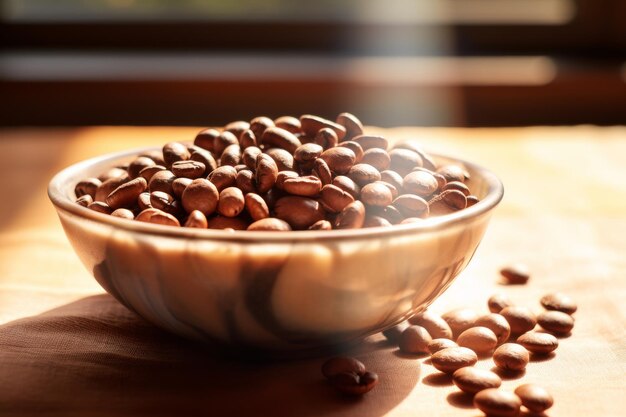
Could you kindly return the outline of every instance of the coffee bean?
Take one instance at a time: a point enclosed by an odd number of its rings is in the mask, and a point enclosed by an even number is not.
[[[365,217],[365,208],[362,202],[358,200],[356,200],[346,206],[338,215],[335,224],[337,229],[348,229],[361,228],[363,225]]]
[[[495,388],[488,388],[477,393],[474,398],[473,402],[475,406],[489,416],[498,417],[515,417],[520,413],[521,401],[519,397],[513,393]]]
[[[395,171],[385,170],[380,173],[381,175],[381,180],[394,186],[398,191],[402,190],[403,184],[403,177]]]
[[[88,207],[93,201],[93,199],[90,194],[86,194],[76,199],[76,201],[75,202],[80,205],[84,207]]]
[[[345,174],[351,169],[355,162],[356,158],[353,151],[344,147],[333,147],[323,152],[320,156],[327,164],[331,171],[337,174]]]
[[[402,322],[387,329],[382,332],[386,339],[395,344],[399,343],[400,337],[403,332],[409,325],[407,322]]]
[[[390,158],[386,151],[378,148],[372,148],[364,152],[361,162],[368,164],[380,171],[382,171],[388,168],[390,162]]]
[[[419,155],[422,161],[421,166],[432,171],[436,171],[437,165],[433,159],[426,153],[425,153],[417,143],[413,141],[407,141],[396,144],[393,149],[407,149],[412,151]]]
[[[279,127],[288,131],[295,134],[301,132],[301,124],[299,119],[291,116],[283,116],[274,120],[275,126]]]
[[[111,213],[111,216],[117,217],[129,220],[134,220],[135,216],[132,211],[125,208],[118,208]]]
[[[284,149],[292,155],[301,144],[300,140],[292,133],[279,127],[274,126],[266,129],[261,137],[261,144],[267,147],[274,147]]]
[[[446,373],[452,373],[461,368],[468,366],[473,366],[478,360],[476,353],[470,349],[463,347],[450,347],[441,350],[435,353],[431,357],[431,361],[434,367],[440,371]]]
[[[178,161],[173,163],[171,170],[174,175],[178,177],[193,179],[201,177],[204,174],[206,166],[203,163],[191,160],[184,161]]]
[[[147,187],[147,183],[145,179],[141,177],[138,177],[121,185],[114,190],[107,196],[105,201],[110,208],[114,209],[131,207],[136,201],[138,197]]]
[[[543,312],[537,316],[537,322],[542,328],[551,333],[558,335],[564,335],[570,333],[574,326],[574,318],[568,314],[559,311],[549,310]]]
[[[407,175],[411,172],[413,168],[422,166],[422,159],[419,154],[410,150],[406,149],[394,149],[389,152],[390,163],[389,164],[390,169],[399,174],[399,176],[403,177]]]
[[[96,211],[100,213],[106,214],[110,215],[113,211],[113,209],[106,204],[106,203],[98,201],[94,201],[87,206],[90,210]]]
[[[467,201],[465,195],[461,192],[457,190],[445,190],[435,197],[429,201],[429,207],[431,208],[431,212],[433,206],[439,203],[445,205],[447,209],[453,211],[457,211],[466,208]],[[437,210],[433,211],[437,213]]]
[[[332,230],[332,225],[329,221],[325,220],[321,220],[316,222],[308,228],[310,229],[308,230]]]
[[[493,372],[472,367],[465,367],[457,370],[453,373],[452,379],[454,384],[462,391],[468,394],[473,395],[486,389],[501,387],[502,382],[501,378]]]
[[[332,180],[332,184],[340,188],[348,193],[355,199],[359,198],[360,194],[360,187],[356,183],[346,176],[338,175]]]
[[[219,215],[207,219],[207,227],[211,229],[232,230],[230,231],[239,230],[246,230],[248,226],[248,222],[244,219],[240,217],[227,217]]]
[[[438,183],[434,176],[424,171],[413,171],[405,176],[403,179],[403,188],[405,192],[413,194],[423,198],[426,198],[433,194],[438,188]]]
[[[248,122],[244,121],[236,121],[228,123],[225,127],[224,125],[224,130],[229,132],[233,134],[234,136],[239,137],[244,131],[249,129],[250,128],[250,124]]]
[[[176,178],[171,184],[172,191],[174,196],[180,199],[185,189],[193,180],[188,178]]]
[[[245,205],[244,196],[242,192],[239,188],[235,187],[229,187],[222,190],[219,194],[219,199],[218,203],[217,208],[218,213],[226,217],[235,217],[239,215],[243,210]]]
[[[219,158],[227,147],[231,145],[239,145],[239,141],[237,136],[231,132],[227,131],[223,131],[215,138],[212,153]]]
[[[344,147],[349,149],[353,151],[355,155],[355,163],[360,163],[362,160],[364,153],[364,151],[362,147],[357,143],[353,141],[345,141],[338,144],[339,147]]]
[[[345,394],[352,395],[362,395],[372,390],[378,383],[378,375],[372,372],[367,371],[362,375],[358,375],[354,373],[340,373],[331,378],[331,383],[336,389]]]
[[[530,276],[529,268],[524,264],[518,263],[503,268],[499,271],[505,283],[510,284],[525,284],[529,280]]]
[[[555,350],[558,346],[558,339],[551,334],[539,332],[531,331],[526,333],[525,333],[517,338],[517,343],[525,347],[529,351],[535,354],[546,354]]]
[[[449,339],[445,338],[434,338],[428,345],[428,349],[431,354],[431,355],[437,352],[446,348],[453,347],[458,347],[458,345],[453,341]]]
[[[496,313],[492,313],[480,317],[475,321],[475,326],[485,327],[491,330],[495,335],[497,339],[497,344],[499,345],[507,341],[510,335],[511,331],[510,326],[507,320],[501,315]]]
[[[402,352],[411,354],[422,353],[428,353],[428,345],[432,340],[432,339],[427,330],[420,326],[411,325],[404,330],[401,335],[398,343],[399,347]]]
[[[154,150],[149,150],[138,155],[138,157],[146,157],[152,160],[158,165],[165,166],[165,162],[163,158],[163,156],[162,149],[152,149]]]
[[[236,187],[240,189],[244,195],[250,193],[255,192],[259,192],[256,185],[256,181],[254,177],[254,173],[250,170],[246,168],[238,172],[236,178]]]
[[[288,179],[297,178],[299,177],[298,173],[297,173],[293,171],[281,171],[279,172],[278,172],[275,185],[279,190],[283,191],[284,189],[284,182]]]
[[[464,331],[474,326],[474,324],[479,317],[477,313],[473,310],[468,308],[458,308],[445,313],[441,317],[447,322],[451,329],[453,334],[453,338],[455,339]]]
[[[375,168],[368,164],[360,163],[351,167],[346,175],[351,179],[357,184],[362,187],[367,184],[380,180],[381,178],[379,171]]]
[[[338,115],[336,119],[336,123],[344,127],[346,131],[344,139],[349,140],[352,138],[363,134],[363,126],[360,120],[355,116],[349,113],[344,112]]]
[[[440,316],[428,311],[426,311],[410,318],[408,323],[424,327],[433,338],[438,339],[438,338],[451,339],[453,335],[451,328],[445,320]]]
[[[165,145],[162,149],[163,157],[166,167],[170,168],[174,162],[186,160],[190,158],[190,153],[185,145],[181,143],[177,142],[170,142]]]
[[[560,311],[564,313],[572,315],[577,310],[577,306],[575,302],[568,296],[564,294],[560,293],[551,293],[543,296],[540,301],[541,304],[545,309],[550,310]]]
[[[322,158],[318,158],[314,160],[313,165],[312,174],[319,178],[322,184],[322,185],[326,185],[332,183],[332,174],[326,162]]]
[[[195,145],[208,151],[214,151],[214,142],[216,137],[221,133],[217,129],[208,128],[210,129],[205,129],[199,132],[196,136],[194,140],[194,145]]]
[[[231,166],[220,166],[208,175],[208,180],[217,188],[218,192],[228,187],[234,186],[236,183],[237,172],[235,168]]]
[[[513,306],[509,306],[500,311],[500,313],[508,322],[511,328],[511,335],[518,335],[524,333],[533,329],[537,323],[537,319],[530,309],[525,307]]]
[[[194,147],[194,149],[190,156],[190,161],[195,161],[201,163],[205,166],[205,170],[202,176],[208,176],[211,172],[217,168],[217,162],[213,156],[210,152],[198,147]]]
[[[464,331],[457,337],[457,345],[471,349],[479,355],[485,356],[484,355],[493,351],[496,346],[498,341],[496,336],[493,331],[486,327],[479,326],[473,327]]]
[[[139,221],[156,224],[171,226],[180,226],[179,221],[173,216],[160,210],[153,208],[149,208],[144,210],[137,215],[136,220]]]
[[[89,178],[79,182],[75,187],[75,194],[77,198],[87,195],[92,196],[90,197],[95,198],[98,187],[102,186],[102,182],[97,178]]]
[[[336,146],[338,142],[338,137],[334,130],[330,128],[323,128],[318,131],[314,136],[313,143],[321,146],[324,150],[332,148]]]
[[[427,202],[422,198],[418,196],[410,194],[404,194],[397,197],[392,203],[393,207],[394,207],[401,213],[403,217],[427,217],[429,213],[429,206]]]
[[[373,206],[380,206],[384,207],[392,203],[392,194],[389,188],[380,182],[375,182],[367,184],[362,188],[361,193],[361,199],[365,204]]]
[[[342,126],[329,120],[317,116],[311,115],[302,115],[300,118],[301,129],[307,136],[314,137],[320,129],[326,128],[330,128],[336,133],[339,140],[341,141],[344,137],[346,133],[346,129]]]
[[[297,196],[287,196],[279,199],[276,203],[274,210],[276,217],[287,222],[293,229],[298,230],[307,229],[314,223],[320,220],[324,219],[324,211],[320,203],[310,198]]]
[[[241,163],[241,149],[238,143],[236,144],[228,145],[224,150],[221,155],[220,160],[220,166],[228,166],[226,165],[235,166]]]
[[[442,190],[444,191],[449,190],[456,190],[462,192],[466,197],[470,195],[470,191],[468,187],[464,183],[456,181],[451,181],[453,182],[447,182],[443,188]]]
[[[528,350],[519,344],[515,343],[505,343],[498,347],[494,352],[493,359],[496,366],[506,371],[520,371],[524,370],[529,361],[529,354]]]
[[[152,176],[148,184],[148,188],[150,192],[159,191],[164,192],[168,194],[173,194],[173,187],[172,183],[176,178],[174,174],[168,170],[157,172]]]
[[[240,137],[240,142],[242,138],[248,131],[252,133],[254,138],[261,138],[263,134],[267,128],[275,126],[274,120],[264,116],[260,116],[255,118],[250,121],[249,130],[244,131]],[[241,147],[245,148],[244,144],[242,142]],[[255,142],[255,144],[250,146],[257,146]]]
[[[276,162],[269,156],[265,154],[260,154],[257,156],[256,167],[256,181],[258,190],[260,193],[264,193],[270,190],[276,183],[278,172],[278,168]]]
[[[469,174],[462,167],[455,165],[444,165],[435,171],[440,174],[445,178],[447,182],[457,181],[461,182],[465,182],[465,180],[469,178]]]
[[[217,207],[219,196],[218,190],[214,184],[210,181],[205,179],[200,178],[192,181],[185,189],[181,199],[184,209],[189,213],[194,210],[198,210],[207,216],[213,213]]]
[[[205,229],[208,227],[207,217],[199,210],[193,210],[189,215],[184,225],[185,227]]]
[[[127,170],[115,167],[108,170],[104,173],[98,176],[97,178],[103,183],[111,179],[116,178],[126,178],[126,180],[130,179],[128,176]]]
[[[142,192],[137,199],[137,205],[140,211],[142,211],[148,208],[152,208],[152,206],[150,200],[151,193],[149,192]]]
[[[513,305],[512,302],[508,296],[504,294],[493,294],[488,300],[488,307],[490,312],[495,313],[500,313],[501,310],[505,308]]]
[[[466,208],[468,208],[474,205],[480,201],[477,196],[469,195],[466,199]]]
[[[337,357],[334,357],[324,362],[321,369],[323,375],[329,379],[340,373],[348,372],[360,375],[364,374],[366,371],[365,365],[357,359],[350,357],[341,356]]]
[[[180,207],[178,201],[172,196],[168,194],[158,191],[150,193],[150,206],[154,208],[158,209],[175,216],[180,212]]]
[[[379,227],[388,227],[393,225],[389,222],[389,221],[384,218],[378,216],[370,215],[366,215],[363,226],[364,228]]]
[[[275,161],[278,171],[294,171],[294,159],[292,155],[284,149],[278,148],[265,149],[265,153],[271,157]]]
[[[290,231],[292,230],[289,224],[286,222],[277,218],[268,218],[259,219],[248,226],[247,230],[266,231]]]
[[[365,151],[372,148],[379,148],[385,150],[387,149],[388,143],[387,139],[381,136],[364,135],[360,135],[353,138],[352,140],[360,145],[363,149]]]
[[[295,195],[301,196],[310,197],[314,196],[320,193],[322,186],[320,179],[314,176],[306,176],[302,177],[292,178],[284,180],[283,187],[284,191],[290,194]]]
[[[140,156],[134,160],[130,163],[127,170],[128,174],[131,179],[137,178],[142,170],[148,167],[154,166],[157,164],[153,160],[147,157],[142,157]]]
[[[311,163],[321,155],[324,150],[320,145],[313,143],[308,143],[300,146],[296,149],[294,153],[294,157],[295,161],[302,163],[311,162]]]
[[[245,149],[242,154],[242,161],[249,169],[254,171],[256,168],[256,163],[258,156],[262,153],[261,149],[255,146],[250,146]]]
[[[266,203],[260,195],[253,193],[249,193],[244,196],[245,203],[245,207],[248,213],[252,219],[256,221],[269,217],[269,209]]]
[[[164,171],[168,170],[163,166],[159,165],[152,165],[154,166],[149,166],[144,168],[139,172],[139,176],[143,178],[149,183],[153,176],[158,172]]]
[[[244,150],[250,147],[257,147],[258,145],[257,137],[261,137],[260,136],[256,136],[254,132],[252,130],[248,129],[241,134],[239,138],[239,144],[242,150]]]
[[[544,388],[535,384],[523,384],[516,388],[514,392],[520,399],[523,406],[525,406],[530,412],[540,414],[554,405],[554,401],[552,395]]]

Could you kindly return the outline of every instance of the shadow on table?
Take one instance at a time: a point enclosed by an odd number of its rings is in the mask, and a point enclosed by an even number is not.
[[[406,397],[419,380],[420,362],[403,360],[390,353],[392,348],[368,339],[353,353],[380,376],[380,385],[362,398],[346,398],[334,392],[321,376],[320,369],[323,358],[276,361],[248,361],[243,358],[235,359],[212,347],[189,342],[164,332],[132,313],[107,294],[85,298],[37,316],[14,321],[0,327],[0,409],[8,415],[40,413],[51,415],[201,415],[237,415],[307,416],[336,415],[380,416],[389,411]]]

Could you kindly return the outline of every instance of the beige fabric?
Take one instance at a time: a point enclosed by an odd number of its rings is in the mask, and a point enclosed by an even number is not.
[[[323,358],[251,362],[224,356],[213,349],[186,342],[153,327],[105,295],[79,263],[68,244],[45,195],[45,187],[52,174],[64,166],[87,157],[134,146],[189,139],[197,129],[151,128],[93,128],[64,130],[5,130],[0,133],[0,182],[5,197],[0,204],[0,324],[0,387],[0,416],[8,415],[103,415],[297,415],[412,416],[417,415],[480,416],[447,380],[434,371],[427,359],[402,356],[377,336],[356,347],[353,353],[380,375],[380,385],[362,399],[346,399],[335,394],[325,383],[318,370]],[[486,298],[494,291],[505,291],[518,303],[538,309],[538,298],[547,291],[559,290],[570,294],[580,303],[573,335],[563,339],[554,359],[530,363],[523,378],[504,381],[504,388],[513,389],[522,382],[537,382],[551,389],[556,403],[549,416],[624,416],[626,383],[626,237],[626,128],[568,128],[490,129],[479,130],[406,128],[386,131],[387,137],[419,137],[429,149],[462,156],[492,168],[505,182],[505,199],[497,211],[482,244],[469,267],[433,307],[439,313],[456,306],[470,306],[486,312]],[[504,287],[497,284],[497,268],[510,261],[527,261],[534,274],[528,286]],[[488,369],[494,364],[484,359],[477,366]]]

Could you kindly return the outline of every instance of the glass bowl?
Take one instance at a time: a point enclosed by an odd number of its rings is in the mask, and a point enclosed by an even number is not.
[[[424,309],[438,297],[467,265],[481,240],[493,210],[503,197],[503,185],[493,173],[472,163],[435,155],[437,162],[463,164],[471,175],[468,185],[481,201],[461,211],[411,224],[353,230],[276,232],[211,230],[172,227],[127,220],[92,211],[75,203],[74,187],[80,179],[97,176],[109,168],[129,162],[134,156],[154,148],[142,148],[106,155],[81,162],[62,170],[50,182],[48,192],[66,234],[78,256],[102,287],[123,304],[152,323],[187,338],[198,339],[232,348],[252,348],[273,351],[303,351],[351,342],[388,328]]]

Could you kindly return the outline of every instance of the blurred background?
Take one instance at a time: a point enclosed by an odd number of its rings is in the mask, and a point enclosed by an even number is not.
[[[315,113],[331,118],[341,111],[351,111],[369,125],[510,126],[594,123],[602,125],[626,123],[626,0],[327,0],[305,1],[269,0],[3,0],[0,12],[0,90],[3,104],[0,119],[1,126],[160,125],[221,125],[228,121],[262,115]]]

